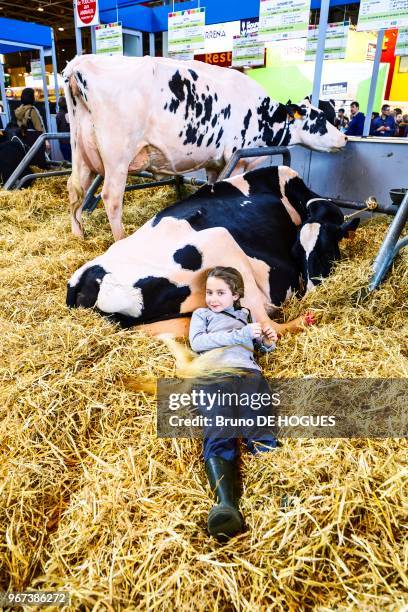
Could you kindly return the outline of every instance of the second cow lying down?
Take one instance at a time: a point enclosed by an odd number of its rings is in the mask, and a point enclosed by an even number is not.
[[[254,320],[266,323],[277,308],[303,284],[307,291],[330,274],[333,262],[339,258],[339,243],[349,230],[357,229],[359,218],[345,223],[341,210],[332,202],[310,191],[292,168],[282,166],[258,169],[199,189],[195,194],[161,211],[129,237],[114,244],[104,254],[85,264],[73,274],[68,284],[67,306],[95,308],[126,327],[156,323],[148,328],[155,333],[170,331],[181,334],[188,330],[188,316],[194,310],[205,305],[205,273],[214,266],[230,266],[238,269],[244,277],[245,293],[242,305],[250,309]],[[280,325],[272,322],[280,334],[296,325]]]

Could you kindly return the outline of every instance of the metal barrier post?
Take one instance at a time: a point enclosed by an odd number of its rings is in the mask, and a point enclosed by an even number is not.
[[[377,288],[385,276],[391,265],[395,256],[402,247],[407,246],[407,236],[398,242],[398,239],[408,219],[408,193],[407,191],[397,211],[379,251],[373,265],[373,274],[370,280],[368,290],[372,291]]]
[[[284,165],[290,166],[291,162],[291,155],[288,147],[282,146],[278,146],[276,147],[261,147],[240,149],[235,151],[218,177],[217,182],[225,179],[231,176],[232,173],[239,160],[243,158],[259,157],[270,156],[279,154],[282,155]]]

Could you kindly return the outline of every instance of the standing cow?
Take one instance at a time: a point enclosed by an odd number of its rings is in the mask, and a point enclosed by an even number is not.
[[[301,276],[307,291],[329,274],[333,263],[340,257],[338,244],[348,231],[357,227],[358,219],[345,224],[342,212],[334,203],[311,192],[293,169],[284,166],[257,169],[201,188],[193,195],[165,209],[127,238],[113,244],[106,253],[87,263],[74,273],[68,284],[67,306],[94,308],[126,326],[146,324],[178,318],[178,323],[155,324],[148,331],[185,333],[188,327],[188,314],[205,304],[205,283],[207,270],[218,265],[235,267],[242,273],[245,284],[244,306],[250,309],[254,320],[270,324],[280,333],[297,326],[299,321],[282,326],[270,321],[269,316],[295,291],[299,289]]]
[[[299,105],[284,105],[270,99],[258,83],[239,72],[194,61],[177,61],[165,58],[143,57],[103,57],[84,55],[69,62],[63,73],[71,128],[71,143],[73,154],[73,169],[68,185],[72,216],[72,232],[78,236],[83,236],[81,220],[83,195],[97,173],[105,176],[102,196],[115,241],[123,238],[124,232],[121,219],[123,195],[128,173],[147,170],[156,175],[177,174],[204,168],[209,172],[212,182],[236,149],[247,147],[301,144],[320,151],[334,151],[346,146],[346,137],[326,121],[324,114],[306,101]],[[243,160],[237,170],[242,172],[248,164]]]

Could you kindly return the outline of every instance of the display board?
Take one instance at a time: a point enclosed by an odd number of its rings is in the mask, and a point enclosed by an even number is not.
[[[265,54],[264,43],[259,41],[257,34],[251,34],[242,38],[241,36],[234,37],[233,43],[232,60],[232,67],[248,67],[263,66]]]
[[[95,48],[96,54],[119,55],[123,55],[123,43],[122,26],[120,22],[106,24],[95,26]]]
[[[168,18],[168,54],[174,57],[174,54],[189,52],[204,53],[205,49],[205,8],[197,8],[183,11],[178,11],[173,13],[169,13]]]
[[[408,0],[361,0],[360,5],[357,27],[357,31],[366,31],[404,27],[408,27]]]
[[[82,27],[91,26],[99,24],[99,13],[98,0],[74,0],[74,7],[76,18],[76,26],[80,28]]]
[[[398,34],[397,41],[395,49],[395,55],[398,56],[407,56],[408,54],[408,29],[399,29]]]
[[[42,72],[41,61],[39,60],[32,60],[30,61],[31,73],[31,77],[36,80],[41,79],[42,79]]]
[[[232,51],[234,37],[240,35],[240,21],[234,21],[230,22],[220,23],[205,26],[205,53],[218,53],[226,51]]]
[[[309,22],[310,0],[260,0],[259,30],[258,34],[261,41],[266,42],[282,39],[291,38],[300,38],[307,37]]]
[[[339,22],[327,24],[326,36],[325,40],[324,59],[344,59],[346,55],[347,42],[349,29],[349,21],[345,22]],[[319,27],[314,25],[309,27],[306,47],[305,60],[315,60],[316,55],[319,31]]]

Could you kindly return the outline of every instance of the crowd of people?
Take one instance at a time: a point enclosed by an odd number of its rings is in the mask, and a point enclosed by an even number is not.
[[[408,114],[403,114],[402,109],[398,108],[392,110],[389,104],[383,104],[380,113],[376,112],[372,112],[369,136],[373,136],[388,137],[392,136],[397,137],[408,137]],[[335,123],[336,127],[347,135],[354,136],[362,136],[364,128],[365,116],[359,109],[359,102],[353,101],[350,106],[350,118],[346,116],[344,107],[339,109]]]

